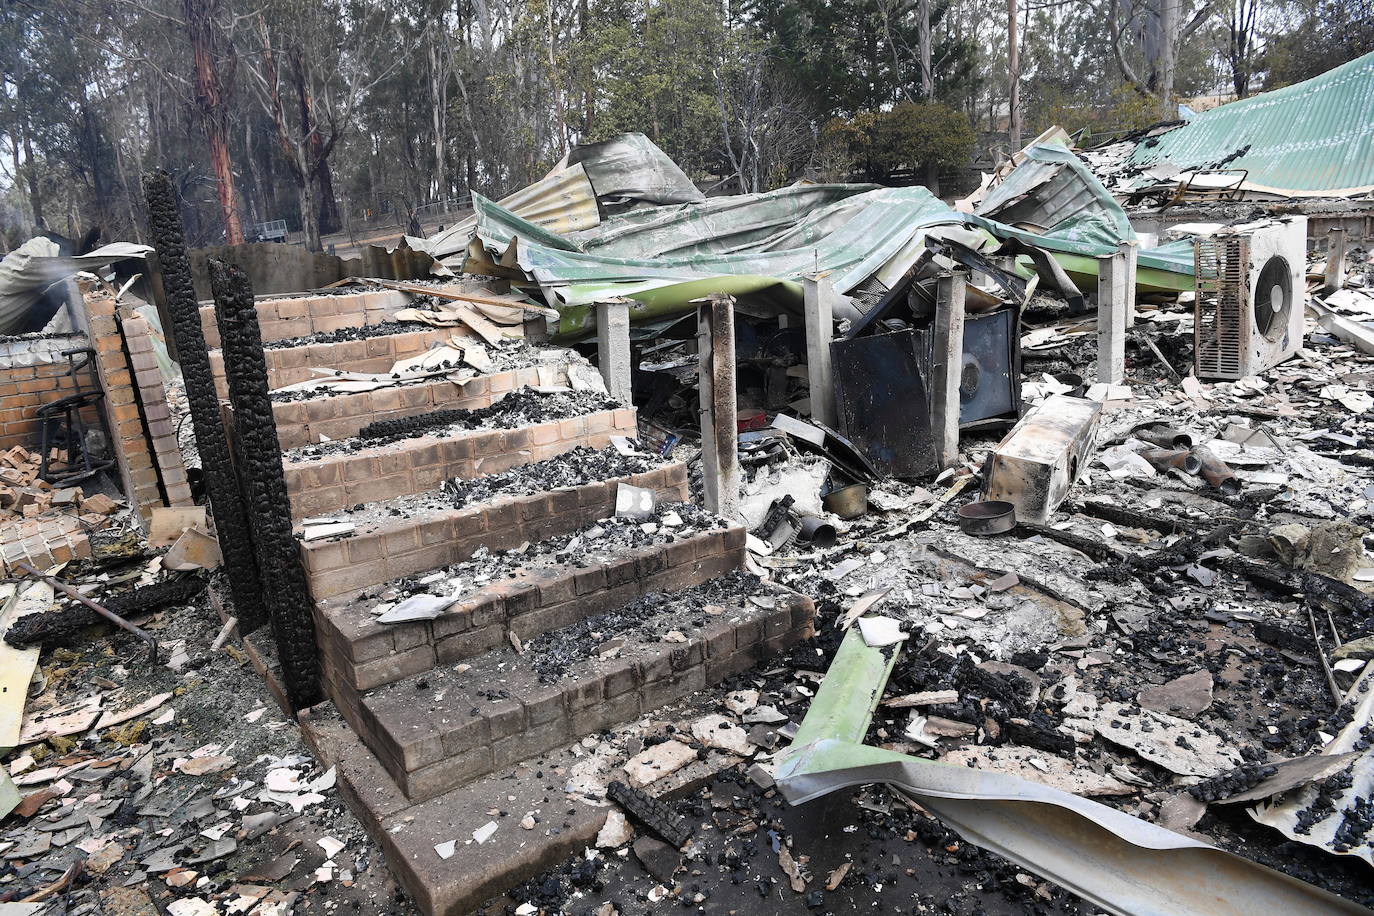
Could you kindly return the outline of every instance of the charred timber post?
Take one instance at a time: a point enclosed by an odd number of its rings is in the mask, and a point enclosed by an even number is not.
[[[1323,293],[1328,294],[1336,292],[1344,286],[1346,251],[1346,243],[1345,230],[1340,227],[1334,227],[1329,230],[1327,250],[1327,258],[1324,276]]]
[[[706,509],[733,520],[739,499],[738,435],[735,374],[734,298],[723,294],[714,294],[694,301],[698,306],[699,399],[701,423],[703,474]]]
[[[259,566],[266,589],[267,605],[288,699],[296,710],[312,705],[321,700],[320,667],[309,590],[297,543],[292,533],[289,498],[282,468],[281,450],[273,414],[260,330],[250,281],[239,267],[214,259],[209,262],[210,278],[225,359],[226,378],[234,413],[239,469],[248,504]]]
[[[810,410],[814,420],[833,428],[838,425],[835,411],[833,378],[831,364],[831,341],[833,333],[833,309],[836,293],[830,280],[822,276],[808,276],[803,279],[805,335],[806,339]]]
[[[246,512],[231,459],[227,436],[221,420],[218,398],[211,369],[174,191],[167,172],[157,171],[144,176],[143,183],[151,240],[157,255],[172,331],[182,372],[209,504],[221,548],[230,593],[242,633],[250,633],[268,620]]]
[[[1125,334],[1131,309],[1129,303],[1127,281],[1128,268],[1126,254],[1120,249],[1115,253],[1098,257],[1097,310],[1098,340],[1097,382],[1111,385],[1121,384],[1125,377]]]
[[[937,282],[935,329],[931,375],[932,397],[931,426],[935,439],[937,462],[942,469],[954,466],[958,462],[960,407],[960,386],[963,367],[963,344],[967,274],[962,269],[940,275]]]
[[[631,370],[632,362],[629,332],[630,324],[628,299],[617,299],[595,303],[599,369],[611,397],[630,407],[632,402]]]

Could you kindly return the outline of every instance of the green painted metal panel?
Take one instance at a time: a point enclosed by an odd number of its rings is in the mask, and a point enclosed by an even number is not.
[[[1187,124],[1138,144],[1128,161],[1139,168],[1168,161],[1186,170],[1216,166],[1248,170],[1247,188],[1293,196],[1346,196],[1374,191],[1374,52],[1304,82],[1217,107],[1200,114]],[[1138,184],[1143,187],[1150,180],[1142,178]]]

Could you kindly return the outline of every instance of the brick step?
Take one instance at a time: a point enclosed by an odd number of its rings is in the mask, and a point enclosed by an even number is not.
[[[424,800],[528,758],[640,716],[747,669],[809,635],[814,608],[809,598],[741,574],[751,599],[685,616],[679,604],[706,590],[678,591],[671,599],[679,605],[645,617],[628,632],[625,645],[610,658],[588,657],[540,677],[530,662],[552,646],[590,640],[586,624],[548,633],[520,655],[507,645],[470,659],[466,671],[447,665],[372,691],[363,698],[361,709],[346,718],[410,800]],[[685,641],[668,643],[659,637],[676,629]],[[668,596],[649,595],[655,604]]]
[[[568,384],[568,362],[542,363],[478,375],[461,384],[445,379],[362,392],[323,395],[307,399],[273,403],[273,411],[281,447],[289,449],[320,442],[322,436],[335,440],[353,437],[365,426],[372,422],[416,415],[440,409],[475,409],[488,406],[509,392],[527,386]],[[389,363],[381,372],[391,369]]]
[[[396,361],[420,355],[436,344],[444,344],[453,336],[464,336],[463,328],[427,328],[382,335],[361,340],[310,343],[289,347],[266,347],[263,351],[267,367],[269,390],[317,378],[314,368],[366,373],[384,373],[389,371]],[[216,348],[209,351],[211,370],[220,398],[227,397],[222,351]]]
[[[267,342],[369,324],[377,324],[391,319],[392,313],[411,305],[412,297],[402,292],[384,289],[363,292],[308,295],[265,298],[255,303],[262,339]],[[220,343],[213,305],[204,305],[199,308],[202,329],[208,347],[217,348]]]
[[[293,518],[299,519],[364,503],[377,502],[408,494],[424,493],[450,479],[470,479],[553,457],[580,446],[607,448],[612,436],[637,436],[635,409],[618,408],[511,429],[475,429],[447,435],[427,435],[313,458],[297,453],[286,453],[283,463]]]
[[[316,628],[326,682],[337,705],[350,715],[360,708],[362,692],[429,671],[439,665],[451,665],[508,644],[511,633],[522,641],[617,608],[645,593],[689,587],[742,567],[745,560],[745,532],[741,526],[727,526],[698,531],[634,549],[612,547],[598,553],[589,552],[581,569],[559,564],[556,553],[545,548],[523,566],[511,562],[510,575],[474,590],[446,613],[434,619],[395,624],[377,624],[371,611],[381,601],[370,597],[346,601],[321,601],[315,607]]]
[[[423,916],[466,916],[523,881],[560,864],[592,845],[611,808],[564,792],[567,770],[586,760],[585,750],[564,746],[506,770],[495,772],[422,803],[410,802],[329,702],[300,713],[301,732],[323,765],[336,768],[339,792],[384,854],[392,873]],[[709,783],[717,773],[740,762],[737,757],[712,750],[702,759],[651,783],[644,791],[664,801],[681,798]],[[666,720],[686,721],[714,711],[719,698],[707,693],[662,713]],[[499,830],[482,845],[470,841],[474,831],[495,820]],[[434,847],[456,840],[456,853],[445,860]],[[622,742],[639,730],[638,723],[608,738]],[[519,823],[527,812],[536,818],[536,828],[526,831]],[[507,901],[502,899],[486,912],[504,912]]]
[[[300,550],[314,600],[334,599],[468,559],[481,547],[500,552],[578,530],[614,513],[617,487],[622,483],[655,491],[658,502],[679,502],[689,499],[687,466],[681,462],[668,462],[650,470],[537,493],[499,497],[490,501],[454,507],[443,490],[434,490],[424,502],[407,497],[366,506],[362,513],[341,512],[336,516],[345,520],[359,519],[357,529],[345,539],[300,541]]]

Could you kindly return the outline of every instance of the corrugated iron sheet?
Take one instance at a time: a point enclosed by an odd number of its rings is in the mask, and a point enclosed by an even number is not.
[[[1289,196],[1349,196],[1374,191],[1374,52],[1309,80],[1203,112],[1187,124],[1137,145],[1129,161],[1140,168],[1168,161],[1186,170],[1218,166],[1249,170],[1245,189]]]
[[[501,199],[500,204],[531,223],[559,233],[568,233],[593,227],[599,224],[600,216],[595,192],[581,163],[556,169],[539,181]],[[428,239],[424,248],[429,254],[451,268],[460,267],[469,242],[476,229],[477,223],[475,214]]]

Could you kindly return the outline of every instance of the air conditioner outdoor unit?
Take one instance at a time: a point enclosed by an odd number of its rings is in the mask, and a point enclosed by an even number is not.
[[[1195,308],[1195,372],[1202,379],[1237,379],[1265,371],[1293,355],[1302,346],[1306,284],[1306,217],[1299,216],[1233,226],[1194,240]]]

